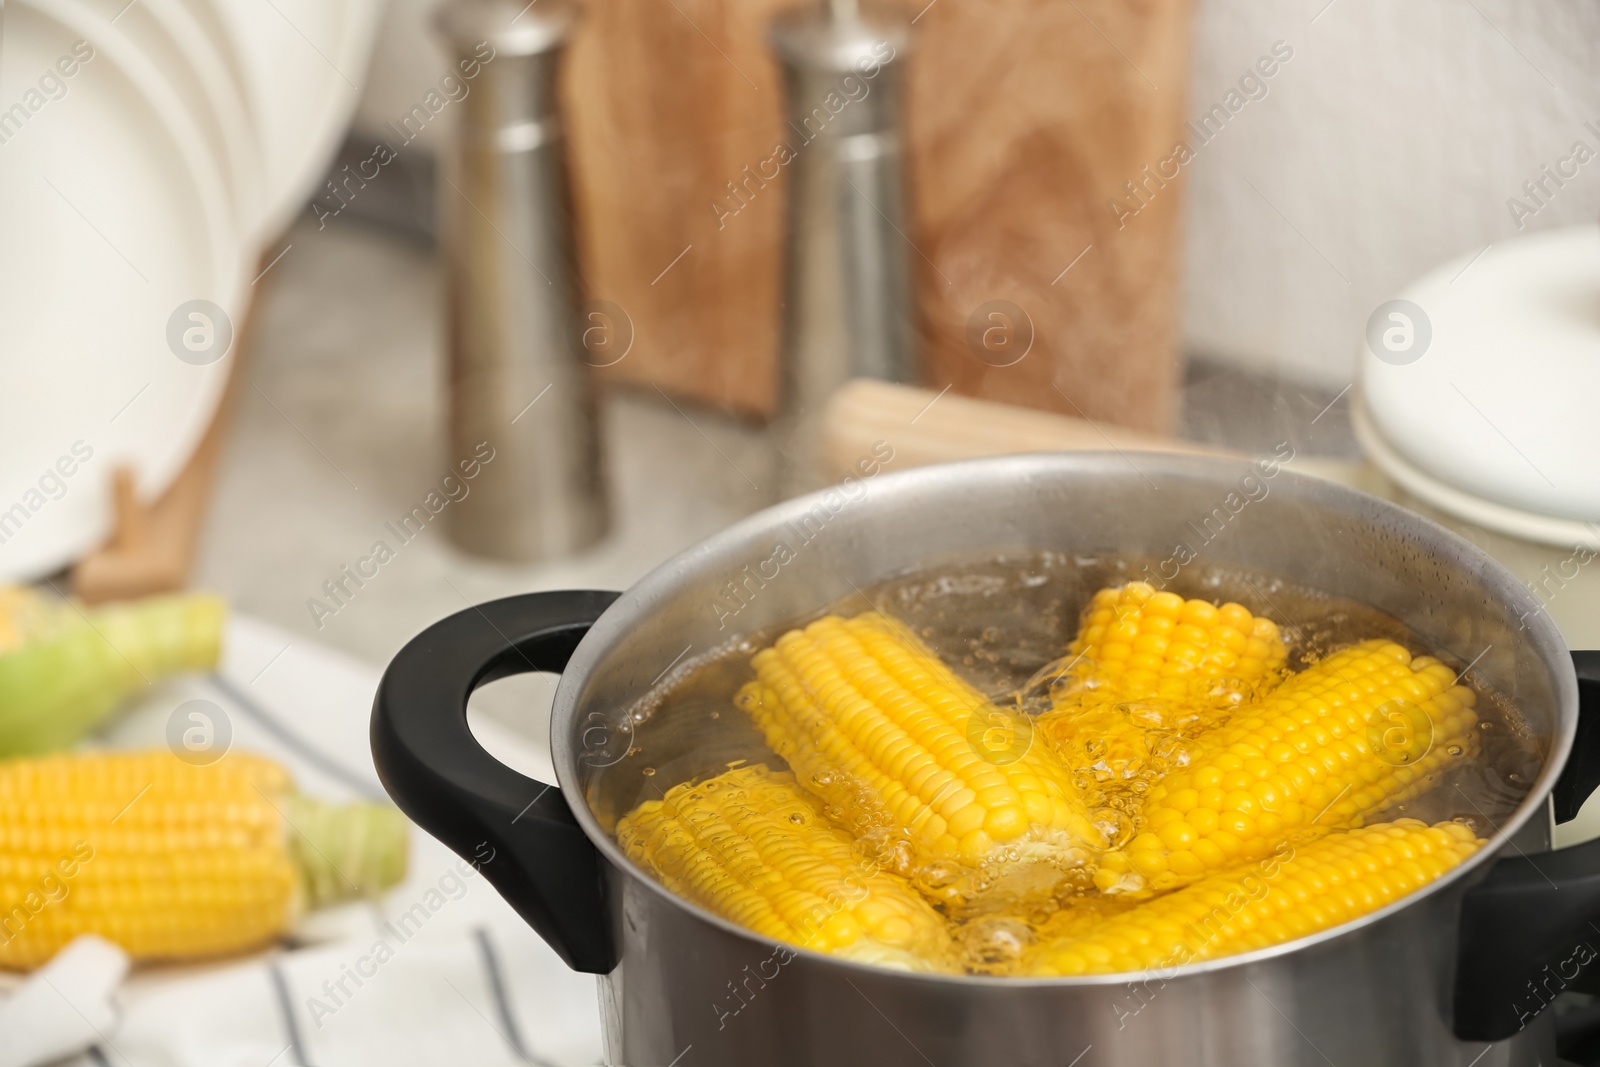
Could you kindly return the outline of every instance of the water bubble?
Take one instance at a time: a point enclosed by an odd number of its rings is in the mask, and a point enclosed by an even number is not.
[[[1114,807],[1105,807],[1095,811],[1091,817],[1095,825],[1103,834],[1111,848],[1119,848],[1133,836],[1133,823],[1131,818],[1124,812]]]
[[[799,813],[792,813],[789,817],[789,821],[797,825],[802,825],[806,822],[804,814]]]
[[[1148,727],[1159,728],[1166,725],[1166,710],[1159,704],[1147,702],[1121,704],[1117,706],[1131,721]]]
[[[1151,759],[1155,770],[1165,770],[1174,767],[1184,767],[1190,763],[1190,753],[1182,737],[1172,734],[1162,734],[1154,737],[1149,743]]]
[[[653,776],[657,773],[655,768],[651,767],[644,767],[641,772],[643,776],[649,777]]]
[[[960,879],[962,872],[961,868],[955,864],[947,862],[934,862],[928,864],[919,871],[916,881],[918,885],[930,891],[934,891],[948,887]]]
[[[968,953],[987,964],[999,964],[1016,960],[1034,940],[1032,932],[1024,921],[1013,917],[995,917],[975,921],[964,931],[963,941]]]

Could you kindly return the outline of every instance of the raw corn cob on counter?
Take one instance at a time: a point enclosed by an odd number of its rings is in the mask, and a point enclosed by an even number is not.
[[[9,909],[0,916],[0,968],[28,970],[43,964],[79,934],[96,934],[124,948],[136,960],[190,959],[260,948],[282,934],[307,909],[377,891],[401,880],[406,865],[406,823],[395,808],[371,804],[332,805],[298,794],[284,769],[264,757],[233,751],[214,764],[191,766],[164,749],[145,752],[90,752],[0,761],[0,898]]]
[[[41,966],[79,935],[99,935],[141,961],[194,959],[260,948],[287,932],[303,911],[378,891],[401,880],[405,869],[407,823],[389,805],[326,803],[298,793],[284,768],[261,756],[231,750],[210,764],[195,765],[164,749],[141,752],[63,751],[85,741],[138,692],[168,675],[214,669],[220,655],[225,608],[215,596],[182,593],[90,608],[17,586],[0,586],[0,969],[29,970]]]
[[[1180,596],[1101,568],[1099,591],[1075,589],[1095,573],[1053,556],[931,579],[902,579],[824,616],[676,676],[641,719],[630,758],[650,763],[654,722],[694,713],[752,732],[750,755],[685,779],[657,784],[652,766],[640,771],[637,799],[615,823],[624,852],[680,896],[770,939],[863,962],[918,971],[1048,977],[1157,969],[1267,947],[1333,927],[1384,907],[1450,871],[1482,846],[1494,819],[1518,802],[1537,754],[1520,742],[1515,709],[1480,692],[1384,617],[1275,585],[1256,611],[1220,596]],[[1259,581],[1220,575],[1211,585],[1258,593]],[[726,702],[707,701],[706,676]],[[1296,604],[1293,618],[1275,610],[1280,600]],[[675,705],[677,687],[696,695]]]
[[[170,595],[86,608],[19,586],[0,586],[0,757],[47,752],[75,744],[114,712],[131,694],[164,677],[186,671],[210,670],[218,662],[225,611],[221,600],[205,594]]]

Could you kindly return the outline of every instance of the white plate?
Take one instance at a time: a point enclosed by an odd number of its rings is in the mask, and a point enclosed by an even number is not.
[[[145,497],[161,492],[187,459],[209,422],[226,379],[228,358],[202,366],[178,359],[167,343],[168,322],[183,302],[208,299],[236,316],[243,284],[241,250],[223,177],[188,112],[170,101],[171,89],[125,40],[99,35],[105,21],[84,8],[53,7],[54,18],[31,0],[14,0],[7,6],[0,72],[0,109],[10,115],[19,102],[27,115],[0,150],[0,450],[0,579],[25,578],[51,572],[106,538],[110,523],[109,476],[119,462],[133,467]],[[97,55],[67,80],[60,99],[47,99],[39,84],[79,39],[94,39]]]
[[[1453,490],[1461,500],[1477,498],[1502,517],[1489,525],[1511,532],[1506,515],[1525,512],[1535,523],[1524,536],[1542,539],[1600,521],[1600,481],[1594,465],[1600,450],[1600,422],[1594,409],[1600,393],[1600,226],[1586,225],[1521,236],[1448,262],[1407,287],[1393,304],[1381,305],[1360,352],[1364,415],[1391,451],[1422,475]],[[1464,505],[1439,502],[1437,493],[1427,499],[1474,522],[1480,517],[1463,513]]]
[[[381,0],[213,0],[244,62],[249,96],[263,145],[267,171],[268,201],[263,228],[268,233],[287,227],[315,193],[351,119],[370,56],[381,9]]]
[[[1377,429],[1366,407],[1365,396],[1357,396],[1351,407],[1353,428],[1364,451],[1376,467],[1407,491],[1444,512],[1483,528],[1526,541],[1566,548],[1578,546],[1600,549],[1600,524],[1548,516],[1509,506],[1466,492],[1433,476],[1415,465],[1393,447]]]
[[[245,107],[251,134],[259,148],[261,144],[261,134],[251,95],[251,84],[240,42],[228,31],[227,24],[214,0],[179,0],[197,24],[201,26],[218,54],[222,57],[229,76]]]
[[[93,39],[96,43],[121,35],[153,64],[156,76],[168,84],[179,102],[190,112],[225,174],[240,232],[251,237],[263,218],[265,199],[262,152],[258,134],[244,102],[242,88],[212,38],[183,0],[60,0],[34,0],[36,5],[75,25],[89,11],[103,20]]]

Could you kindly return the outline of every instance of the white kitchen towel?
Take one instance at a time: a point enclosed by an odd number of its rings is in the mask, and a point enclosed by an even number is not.
[[[82,1067],[102,1062],[123,1067],[433,1067],[444,1062],[486,1066],[587,1067],[601,1061],[594,1036],[595,993],[592,978],[570,983],[564,974],[486,927],[441,930],[406,922],[362,939],[341,940],[299,950],[280,952],[238,963],[130,984],[123,993],[121,1023],[82,1063]]]
[[[55,955],[47,964],[31,974],[15,993],[0,1005],[0,1067],[28,1067],[58,1060],[95,1045],[118,1022],[111,999],[128,971],[129,958],[122,949],[94,935],[82,935]]]

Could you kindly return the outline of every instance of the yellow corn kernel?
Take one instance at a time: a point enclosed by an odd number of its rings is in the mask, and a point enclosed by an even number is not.
[[[817,800],[797,787],[793,774],[772,772],[764,765],[737,768],[705,781],[675,786],[660,800],[645,801],[619,822],[616,838],[626,853],[675,893],[765,937],[855,960],[919,971],[946,971],[955,968],[954,951],[944,919],[902,878],[881,868],[854,847],[851,838],[826,819]]]
[[[1096,885],[1108,892],[1171,888],[1232,863],[1261,858],[1278,842],[1307,827],[1351,827],[1428,789],[1445,769],[1474,756],[1478,747],[1473,692],[1454,683],[1454,673],[1430,656],[1416,659],[1394,642],[1372,639],[1336,653],[1289,679],[1258,704],[1238,710],[1228,722],[1193,743],[1189,765],[1173,771],[1151,788],[1143,811],[1141,830],[1118,855],[1107,855],[1096,875]]]
[[[1024,716],[1003,711],[958,677],[902,626],[878,613],[847,619],[832,615],[787,633],[752,659],[758,678],[741,690],[737,701],[764,733],[769,745],[791,765],[801,786],[821,797],[841,824],[870,849],[902,855],[895,867],[907,873],[925,867],[991,868],[973,882],[939,878],[946,902],[971,893],[1051,892],[1068,871],[1079,873],[1106,841],[1076,789],[1044,745],[1033,743],[1031,722]],[[1000,865],[1013,877],[996,878]]]
[[[406,825],[394,809],[367,804],[336,807],[295,795],[287,772],[268,759],[234,751],[209,766],[192,766],[166,752],[88,753],[0,761],[0,968],[36,968],[80,933],[100,934],[140,960],[203,956],[255,948],[283,933],[302,908],[390,885],[403,874]]]
[[[1052,939],[1043,939],[1025,956],[1020,971],[1031,976],[1061,976],[1165,969],[1276,945],[1345,923],[1377,910],[1426,885],[1460,864],[1483,844],[1467,826],[1446,822],[1430,827],[1417,820],[1405,819],[1334,833],[1294,846],[1284,846],[1269,860],[1237,866],[1083,928]]]

